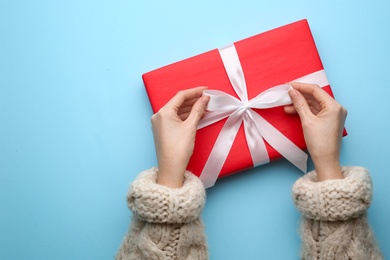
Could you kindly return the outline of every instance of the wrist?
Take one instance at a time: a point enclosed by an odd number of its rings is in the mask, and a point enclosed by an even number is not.
[[[184,180],[184,175],[186,168],[181,164],[175,164],[174,161],[167,161],[169,162],[159,163],[157,178],[157,183],[171,188],[178,188],[182,187]]]
[[[175,176],[168,173],[158,171],[157,178],[157,183],[161,185],[166,186],[170,188],[179,188],[183,186],[184,179],[184,175],[182,173],[181,177],[180,175]]]
[[[322,156],[324,157],[317,158],[313,158],[312,157],[315,168],[317,175],[317,179],[319,182],[327,180],[337,179],[341,179],[344,177],[343,176],[339,159],[339,156]]]

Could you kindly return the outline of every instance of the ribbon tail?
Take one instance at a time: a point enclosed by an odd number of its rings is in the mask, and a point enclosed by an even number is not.
[[[308,155],[297,146],[290,140],[285,136],[278,130],[257,113],[252,113],[253,118],[254,116],[254,121],[257,127],[260,131],[264,139],[277,151],[284,157],[298,168],[305,173],[307,172],[307,163]]]
[[[254,167],[264,164],[269,163],[270,159],[262,136],[259,129],[257,127],[252,116],[253,111],[248,109],[244,115],[244,126],[245,134],[249,151],[253,162]]]
[[[242,111],[238,110],[233,113],[227,120],[224,125],[214,145],[200,176],[199,177],[203,184],[205,188],[212,187],[215,183],[224,164],[232,146],[238,131],[242,122]]]

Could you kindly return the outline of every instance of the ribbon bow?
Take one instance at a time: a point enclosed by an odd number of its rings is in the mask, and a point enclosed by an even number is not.
[[[219,50],[220,55],[231,84],[240,99],[238,99],[222,91],[214,90],[205,90],[204,94],[210,96],[206,114],[201,120],[199,124],[198,129],[205,127],[225,118],[228,117],[216,141],[200,176],[200,178],[206,188],[212,187],[217,179],[220,172],[225,162],[241,124],[244,123],[244,128],[246,139],[254,166],[264,164],[270,161],[264,140],[284,157],[304,172],[306,172],[307,162],[308,155],[298,147],[279,131],[261,116],[251,109],[264,109],[291,104],[291,100],[287,91],[292,87],[287,84],[279,85],[271,88],[261,93],[253,99],[248,100],[245,78],[235,46],[233,44]],[[329,85],[323,69],[295,80],[306,83],[314,83],[323,86]]]

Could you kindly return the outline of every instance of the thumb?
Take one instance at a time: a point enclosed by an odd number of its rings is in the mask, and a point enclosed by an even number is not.
[[[191,111],[186,121],[187,121],[196,126],[198,125],[199,121],[203,115],[205,111],[210,98],[208,95],[205,95],[203,96],[197,100],[191,109]]]
[[[291,88],[288,92],[293,104],[296,111],[301,119],[302,120],[306,119],[311,113],[311,111],[306,100],[302,94],[297,90],[293,88]]]

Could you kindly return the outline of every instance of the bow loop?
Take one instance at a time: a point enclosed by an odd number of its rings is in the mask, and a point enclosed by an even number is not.
[[[284,84],[282,85],[276,86],[269,89],[261,93],[257,96],[249,101],[251,107],[253,108],[257,108],[262,109],[286,105],[291,104],[291,100],[289,96],[288,92],[291,87],[292,86],[288,84]]]
[[[216,90],[206,90],[202,93],[211,97],[210,98],[207,108],[208,111],[231,112],[237,109],[242,106],[242,102],[236,98],[222,91]]]

